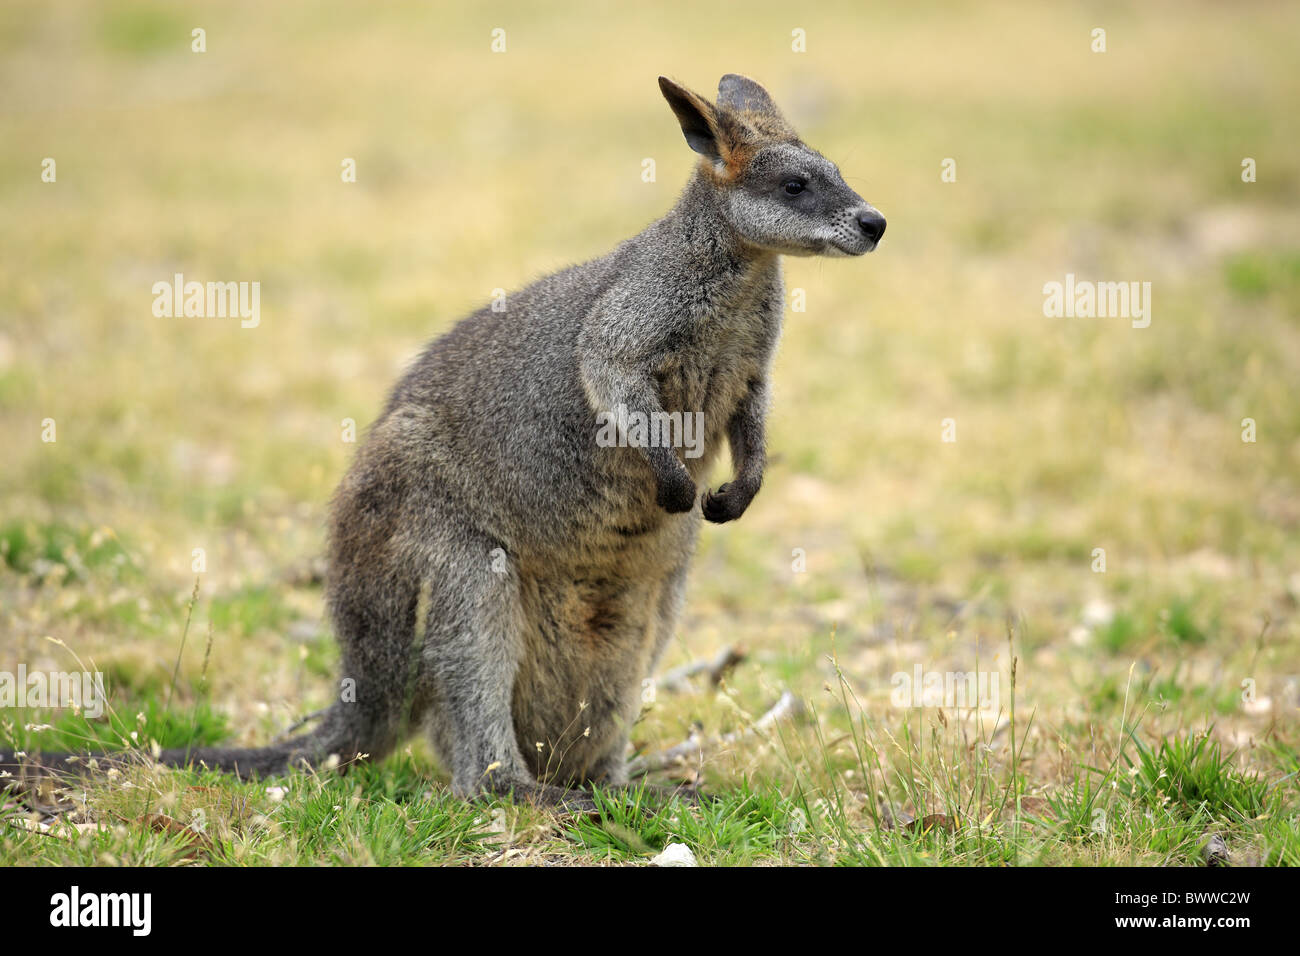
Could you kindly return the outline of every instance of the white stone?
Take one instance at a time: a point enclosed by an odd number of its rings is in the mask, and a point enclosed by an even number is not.
[[[652,866],[667,867],[695,867],[699,865],[689,847],[681,843],[670,843],[663,852],[653,858],[650,862]]]

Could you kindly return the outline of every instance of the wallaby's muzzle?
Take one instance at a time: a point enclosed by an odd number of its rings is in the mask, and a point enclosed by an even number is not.
[[[878,245],[884,234],[886,227],[886,220],[880,212],[872,207],[868,206],[864,209],[859,211],[855,218],[869,245],[867,251],[871,251]]]
[[[885,232],[886,220],[880,212],[869,204],[855,196],[860,201],[828,217],[825,238],[816,253],[833,257],[857,257],[873,251],[879,244]]]

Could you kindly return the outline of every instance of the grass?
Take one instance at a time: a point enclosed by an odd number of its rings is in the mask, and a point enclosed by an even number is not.
[[[459,804],[423,741],[376,768],[256,784],[138,765],[91,786],[59,821],[4,804],[0,864],[641,864],[672,842],[687,843],[703,864],[1197,865],[1210,834],[1222,835],[1234,865],[1300,863],[1300,405],[1300,121],[1292,45],[1300,13],[1287,7],[1012,5],[978,12],[947,2],[884,11],[836,2],[805,11],[758,0],[745,13],[692,5],[689,18],[577,3],[558,14],[515,2],[449,19],[426,5],[314,7],[143,2],[4,5],[0,34],[0,669],[102,671],[112,710],[99,721],[65,711],[0,708],[0,746],[163,746],[194,740],[263,743],[329,698],[337,656],[309,564],[321,551],[326,503],[354,451],[342,421],[366,428],[400,368],[422,344],[492,293],[609,248],[669,207],[693,162],[653,84],[665,72],[703,90],[734,69],[765,81],[800,130],[890,219],[885,243],[865,261],[789,260],[786,286],[802,291],[807,311],[790,311],[776,365],[765,488],[741,522],[705,530],[669,668],[741,644],[748,656],[721,687],[657,697],[632,735],[641,751],[742,727],[789,687],[807,704],[803,716],[658,783],[701,774],[714,803],[656,808],[645,794],[603,794],[601,815],[573,818],[500,803]],[[178,271],[196,279],[261,281],[262,324],[152,317],[150,286]],[[1065,276],[1152,282],[1152,323],[1043,317],[1042,286]],[[899,701],[897,686],[919,667],[924,675],[997,674],[997,704],[981,714],[966,701]],[[507,29],[508,53],[488,52],[495,26]],[[808,53],[789,52],[792,28],[807,30]],[[1108,29],[1108,53],[1088,49],[1096,25]],[[207,53],[189,52],[193,27],[207,30]],[[57,183],[40,181],[43,158],[57,160]],[[1258,161],[1257,183],[1239,178],[1245,156]],[[357,160],[357,183],[339,180],[346,157]],[[870,81],[853,69],[870,48]]]

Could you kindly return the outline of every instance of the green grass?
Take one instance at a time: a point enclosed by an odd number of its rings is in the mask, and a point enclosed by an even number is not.
[[[63,524],[13,521],[0,528],[0,562],[7,571],[22,575],[31,575],[39,581],[49,578],[59,581],[83,582],[91,568],[111,566],[124,576],[134,569],[134,564],[128,551],[111,531],[69,526]]]
[[[1132,769],[1128,795],[1154,808],[1168,808],[1178,816],[1191,816],[1202,812],[1240,822],[1252,820],[1265,812],[1269,788],[1267,781],[1241,775],[1223,755],[1221,745],[1206,735],[1181,738],[1166,738],[1154,747],[1135,741],[1136,756],[1126,759]]]
[[[410,752],[345,775],[296,773],[269,783],[240,783],[207,771],[158,772],[141,765],[116,779],[92,782],[75,817],[133,821],[157,830],[157,815],[171,820],[175,832],[149,833],[120,823],[50,838],[16,827],[0,851],[0,864],[22,862],[167,864],[195,859],[218,865],[401,865],[571,862],[592,865],[642,865],[673,842],[687,845],[701,865],[1032,865],[1091,862],[1149,865],[1197,865],[1210,834],[1224,837],[1237,864],[1293,865],[1300,861],[1295,835],[1300,809],[1295,783],[1296,751],[1277,749],[1290,774],[1280,782],[1245,772],[1208,732],[1162,736],[1157,746],[1142,742],[1149,709],[1106,732],[1116,745],[1106,766],[1076,765],[1070,777],[1043,792],[1024,767],[1033,718],[1018,718],[1016,739],[993,725],[968,727],[933,710],[894,728],[872,716],[841,671],[834,693],[808,721],[783,726],[762,743],[778,755],[789,776],[758,783],[744,775],[695,804],[649,792],[643,787],[596,791],[597,813],[576,815],[492,801],[466,803],[449,795],[428,759]],[[141,712],[136,729],[166,745],[211,741],[222,733],[222,721],[199,707],[187,721]],[[111,747],[113,734],[65,719],[53,728],[26,735],[28,745],[73,746],[96,738]],[[816,727],[847,726],[849,731],[829,740]],[[129,725],[113,721],[116,735],[130,745]]]
[[[700,862],[716,865],[749,865],[766,858],[779,858],[798,851],[807,824],[801,809],[773,788],[754,789],[746,780],[733,790],[694,807],[677,802],[664,807],[635,785],[630,792],[598,792],[599,817],[580,816],[564,830],[564,835],[580,847],[583,853],[605,862],[642,862],[664,850],[671,842],[687,845]]]
[[[6,731],[6,745],[32,753],[47,752],[115,751],[136,745],[147,747],[151,741],[167,748],[218,743],[229,734],[228,721],[205,700],[197,700],[185,710],[170,711],[159,699],[149,699],[132,706],[128,702],[116,701],[102,718],[89,718],[85,714],[65,711],[25,713],[22,709],[13,712],[13,720],[0,724]]]

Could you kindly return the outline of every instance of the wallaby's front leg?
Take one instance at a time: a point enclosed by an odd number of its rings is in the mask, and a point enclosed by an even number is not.
[[[767,381],[756,379],[750,383],[748,391],[728,423],[728,439],[731,449],[735,477],[722,485],[715,491],[706,491],[702,499],[703,516],[711,522],[720,523],[738,518],[746,509],[760,488],[766,461],[765,452],[765,418],[768,401]]]
[[[582,373],[588,397],[599,414],[613,415],[620,441],[626,441],[625,420],[621,412],[643,416],[642,421],[654,421],[653,416],[664,412],[653,380],[649,375],[624,365],[589,357],[582,362]],[[668,513],[680,513],[688,511],[694,506],[696,491],[695,483],[673,447],[663,445],[640,446],[654,473],[656,484],[656,503]]]

